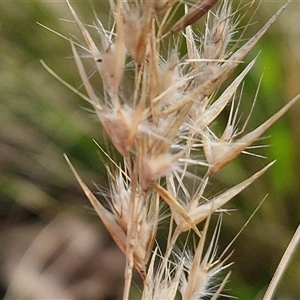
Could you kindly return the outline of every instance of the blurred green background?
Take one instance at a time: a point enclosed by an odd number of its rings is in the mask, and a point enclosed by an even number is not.
[[[86,103],[46,71],[41,64],[41,59],[61,77],[74,87],[80,88],[81,84],[72,55],[69,42],[38,25],[39,22],[68,37],[81,37],[75,24],[64,20],[73,20],[65,1],[0,1],[0,214],[0,285],[2,298],[9,286],[9,293],[20,299],[26,297],[22,294],[28,287],[36,298],[118,299],[122,288],[122,271],[123,259],[90,207],[62,156],[64,152],[68,155],[86,182],[94,181],[100,185],[105,185],[106,179],[104,168],[99,158],[93,139],[102,143],[101,127]],[[212,193],[233,185],[254,173],[269,161],[277,159],[276,164],[250,187],[232,201],[228,207],[239,209],[224,217],[220,245],[220,249],[224,248],[243,225],[262,199],[268,194],[266,201],[234,244],[232,274],[226,293],[245,299],[260,299],[264,292],[288,243],[299,223],[300,215],[300,103],[298,103],[264,135],[266,139],[259,143],[271,146],[257,151],[268,159],[255,158],[244,155],[221,172]],[[284,13],[247,57],[248,62],[261,50],[256,64],[246,79],[241,110],[246,117],[255,94],[261,74],[263,78],[258,98],[248,129],[253,128],[264,121],[300,91],[300,31],[299,26],[300,2],[292,2]],[[291,261],[276,295],[276,299],[300,299],[299,281],[300,275],[300,253],[299,248]],[[83,22],[91,25],[95,19],[93,11],[106,22],[108,18],[107,1],[79,2],[72,3]],[[272,16],[284,2],[263,1],[255,15],[244,37],[249,38]],[[40,273],[45,275],[42,281]]]

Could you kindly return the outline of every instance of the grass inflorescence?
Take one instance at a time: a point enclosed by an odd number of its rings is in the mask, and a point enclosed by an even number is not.
[[[239,28],[241,13],[239,8],[235,11],[229,1],[200,1],[193,3],[183,3],[179,1],[110,1],[111,26],[107,28],[98,18],[92,26],[84,25],[69,3],[71,12],[82,34],[84,44],[70,39],[73,54],[86,94],[82,96],[92,105],[109,140],[122,159],[116,162],[109,155],[109,150],[100,148],[108,157],[107,170],[109,181],[109,192],[103,189],[102,193],[107,203],[103,205],[83,181],[67,158],[69,164],[84,192],[114,240],[126,258],[123,299],[129,299],[134,269],[138,272],[143,282],[141,299],[175,299],[179,293],[182,299],[201,299],[207,297],[215,299],[221,294],[229,276],[223,273],[231,265],[229,248],[218,254],[218,240],[220,233],[222,212],[226,212],[225,205],[264,173],[274,162],[270,163],[246,179],[212,197],[207,197],[206,191],[211,182],[211,178],[258,140],[270,126],[284,114],[300,97],[295,97],[280,110],[256,128],[244,133],[248,118],[242,126],[239,121],[239,104],[243,97],[238,93],[243,81],[255,62],[256,57],[232,79],[228,80],[238,66],[243,65],[244,58],[284,10],[285,4],[251,39],[243,40],[244,29]],[[221,133],[215,131],[214,125],[228,107],[227,122]],[[206,13],[206,23],[204,33],[198,33],[192,24]],[[89,58],[95,71],[99,76],[99,84],[92,81],[84,58]],[[157,235],[161,226],[167,227],[168,232],[164,247],[157,242]],[[221,215],[212,234],[208,230],[213,214]],[[183,243],[179,238],[187,232],[193,236],[193,245]],[[178,8],[183,6],[185,14],[181,17]],[[93,38],[92,30],[98,34],[98,39]]]

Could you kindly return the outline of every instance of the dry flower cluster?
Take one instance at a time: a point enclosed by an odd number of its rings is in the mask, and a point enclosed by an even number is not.
[[[82,180],[68,159],[70,166],[87,197],[116,243],[126,257],[123,299],[129,299],[134,269],[138,271],[143,282],[142,299],[175,299],[179,292],[182,299],[200,299],[207,296],[214,300],[220,295],[228,279],[229,273],[217,285],[219,273],[230,265],[228,249],[217,255],[217,246],[221,223],[220,218],[212,235],[208,235],[208,227],[212,214],[225,212],[224,205],[264,173],[273,163],[269,164],[246,180],[211,198],[206,198],[206,188],[212,176],[242,153],[298,100],[299,96],[292,100],[265,122],[248,133],[243,134],[247,121],[239,130],[238,125],[239,100],[237,94],[239,87],[254,63],[255,59],[246,66],[222,92],[218,92],[221,86],[242,62],[244,58],[286,7],[285,5],[251,38],[242,44],[237,34],[239,23],[238,14],[232,11],[230,1],[222,1],[212,8],[216,1],[199,1],[193,4],[174,0],[155,0],[151,1],[137,0],[110,0],[112,26],[108,30],[98,18],[93,26],[87,26],[82,23],[70,4],[70,9],[85,41],[85,46],[70,39],[73,53],[87,96],[77,92],[92,105],[109,139],[122,158],[122,163],[116,162],[101,148],[108,158],[107,170],[110,186],[109,192],[102,190],[107,203],[102,204]],[[92,82],[81,52],[91,59],[94,67],[100,75],[103,88],[102,95]],[[222,134],[215,133],[213,124],[229,104],[230,110],[227,123]],[[190,26],[205,13],[207,18],[204,34],[200,36]],[[165,246],[157,245],[156,238],[161,223],[169,228]],[[185,231],[194,234],[194,246],[180,245],[179,238]],[[92,38],[91,30],[96,30],[100,37],[101,43]],[[179,6],[183,8],[186,14],[177,20]],[[186,54],[180,55],[180,45],[186,48]],[[198,169],[203,171],[203,176],[199,176]]]

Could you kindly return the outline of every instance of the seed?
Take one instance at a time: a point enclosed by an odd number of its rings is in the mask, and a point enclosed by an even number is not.
[[[170,31],[170,34],[174,34],[184,29],[188,26],[193,24],[209,11],[209,9],[219,0],[200,0],[174,25]]]

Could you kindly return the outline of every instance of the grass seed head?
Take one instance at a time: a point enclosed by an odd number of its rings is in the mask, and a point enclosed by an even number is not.
[[[97,29],[102,43],[101,48],[97,46],[87,28],[80,20],[69,4],[70,9],[86,43],[83,48],[89,52],[101,77],[104,89],[104,100],[99,99],[76,49],[79,45],[71,42],[74,57],[90,102],[94,107],[108,137],[123,159],[121,165],[109,158],[117,172],[109,171],[110,195],[106,196],[108,207],[103,206],[83,182],[71,164],[69,163],[80,185],[109,232],[126,257],[125,278],[123,299],[128,299],[134,268],[139,271],[144,284],[142,299],[174,299],[181,279],[181,294],[183,299],[197,299],[208,296],[215,297],[221,292],[211,288],[212,279],[227,266],[215,259],[217,238],[220,232],[217,228],[209,243],[205,254],[203,245],[208,238],[207,233],[208,222],[212,214],[223,210],[224,205],[264,173],[273,162],[247,179],[208,200],[203,195],[211,176],[233,160],[255,141],[300,98],[296,97],[264,123],[247,134],[240,136],[242,132],[237,132],[237,107],[234,103],[234,98],[239,86],[254,63],[255,59],[233,80],[220,96],[215,97],[221,84],[225,82],[248,53],[285,8],[285,6],[277,13],[250,39],[241,46],[232,44],[236,23],[229,1],[222,1],[216,13],[209,13],[203,38],[198,38],[191,25],[209,10],[217,1],[197,1],[173,26],[168,23],[177,7],[177,0],[146,1],[110,0],[114,26],[107,32],[99,20]],[[161,216],[159,201],[165,201],[171,213],[165,253],[158,255],[158,247],[153,250]],[[170,258],[180,234],[186,231],[194,232],[199,242],[194,252],[181,251],[177,255],[179,263],[175,265]],[[213,132],[212,125],[231,100],[232,104],[226,128],[220,138]],[[129,66],[133,66],[134,79],[129,89],[129,96],[124,94],[124,78]],[[189,168],[192,164],[205,168],[205,175],[202,180],[196,174],[191,174]],[[187,56],[180,55],[177,37],[186,42]],[[189,181],[196,178],[198,186],[193,195],[189,192]],[[195,150],[203,152],[201,159],[194,159]],[[206,220],[202,233],[196,225]],[[169,34],[175,39],[175,45],[166,44],[171,40]],[[163,32],[170,25],[171,31]],[[181,201],[182,191],[185,199]]]

